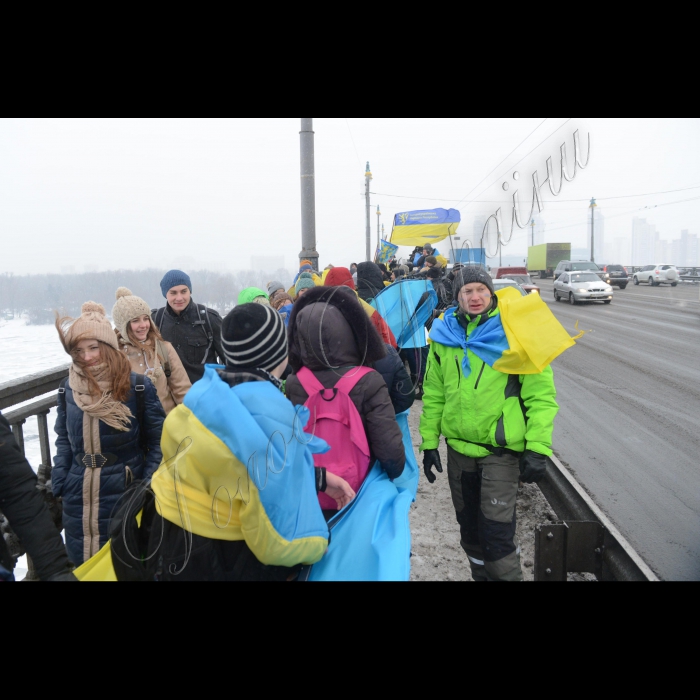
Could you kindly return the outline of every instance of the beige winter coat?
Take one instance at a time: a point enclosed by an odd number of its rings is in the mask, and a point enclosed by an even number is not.
[[[166,416],[178,405],[182,403],[185,395],[191,387],[191,383],[179,357],[172,344],[166,341],[160,341],[161,347],[166,350],[170,366],[171,374],[169,379],[166,375],[151,339],[139,344],[136,348],[129,339],[124,339],[118,334],[120,346],[127,356],[130,362],[132,371],[146,376],[154,383]]]

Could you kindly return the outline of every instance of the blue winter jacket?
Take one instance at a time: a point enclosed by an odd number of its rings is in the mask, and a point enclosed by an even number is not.
[[[99,427],[102,454],[116,457],[112,464],[96,468],[87,468],[81,459],[84,452],[83,429],[83,412],[76,404],[69,383],[65,381],[65,393],[59,392],[58,411],[55,425],[57,452],[52,473],[52,488],[54,495],[63,499],[63,521],[67,551],[72,561],[78,565],[97,552],[109,539],[108,531],[110,519],[127,486],[134,481],[151,477],[161,462],[160,438],[165,415],[153,383],[131,373],[131,394],[125,403],[133,415],[129,431],[121,432],[100,421]],[[143,384],[145,391],[143,426],[138,426],[135,384]],[[146,431],[148,452],[145,456],[139,445],[141,429]]]

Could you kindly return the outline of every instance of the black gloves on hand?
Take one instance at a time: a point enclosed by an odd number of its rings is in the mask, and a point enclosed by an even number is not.
[[[432,471],[432,467],[434,466],[438,473],[442,473],[443,470],[438,449],[429,449],[424,451],[423,458],[423,467],[425,475],[431,484],[436,480],[436,476]]]
[[[536,483],[544,476],[546,469],[546,456],[526,449],[521,456],[519,461],[520,475],[520,480],[524,483]]]

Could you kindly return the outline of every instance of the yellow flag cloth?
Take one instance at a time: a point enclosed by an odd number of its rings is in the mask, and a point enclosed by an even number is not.
[[[581,337],[583,332],[572,338],[556,318],[539,295],[533,293],[523,297],[518,290],[512,287],[506,287],[496,292],[501,320],[510,348],[494,363],[493,368],[509,374],[535,374],[540,372],[565,350],[575,345],[575,340]]]
[[[108,541],[99,551],[98,553],[85,562],[73,572],[79,581],[118,581],[112,563],[110,542]]]

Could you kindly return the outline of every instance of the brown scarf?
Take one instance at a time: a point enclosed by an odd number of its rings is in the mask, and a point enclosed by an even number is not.
[[[121,431],[128,431],[131,423],[132,413],[126,405],[113,399],[111,395],[111,384],[106,364],[100,364],[93,366],[89,370],[102,391],[102,395],[98,397],[90,393],[90,387],[83,369],[72,363],[69,373],[69,384],[73,392],[74,401],[79,408],[92,419],[100,420],[111,427]]]

